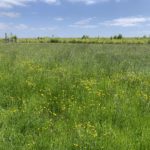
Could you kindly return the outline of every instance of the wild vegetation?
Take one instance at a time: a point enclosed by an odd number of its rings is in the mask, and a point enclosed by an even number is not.
[[[0,39],[0,43],[32,43],[77,43],[94,44],[150,44],[150,37],[142,36],[144,37],[139,37],[131,38],[123,37],[122,34],[120,34],[109,38],[103,37],[98,37],[92,38],[86,35],[84,35],[80,38],[67,38],[47,37],[28,38],[17,38],[17,36],[15,35],[11,35],[11,36],[4,39]]]
[[[150,46],[146,44],[142,45],[112,44],[67,44],[62,43],[42,44],[33,44],[23,43],[24,39],[19,39],[20,44],[0,44],[0,149],[3,150],[149,150],[150,146],[150,56]],[[133,39],[132,43],[139,39]],[[139,42],[148,40],[143,39]],[[113,39],[116,43],[118,41]],[[35,42],[39,40],[35,39]]]

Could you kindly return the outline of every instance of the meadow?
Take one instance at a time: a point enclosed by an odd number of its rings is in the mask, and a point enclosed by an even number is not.
[[[85,39],[83,35],[83,38],[54,38],[56,37],[52,38],[43,38],[45,37],[41,38],[43,37],[35,38],[20,38],[16,41],[19,43],[77,43],[94,44],[150,44],[150,39],[149,37],[145,37],[129,38],[119,38],[116,36],[118,38],[112,37],[108,38],[96,37],[98,38],[94,37],[96,38],[86,37],[85,35]]]
[[[17,38],[17,36],[14,36],[10,37],[7,39],[0,38],[0,43],[8,43],[9,40],[12,43],[16,43],[14,42],[21,43],[33,43],[31,44],[38,43],[36,44],[43,43],[74,43],[91,44],[150,44],[150,37],[142,36],[144,37],[122,37],[122,35],[121,34],[121,38],[117,35],[113,37],[89,37],[85,35],[82,36],[84,37],[78,38],[67,38],[51,37],[45,37],[29,38]],[[13,38],[15,37],[16,39]]]
[[[24,43],[15,43],[9,44],[0,43],[0,150],[149,150],[150,146],[150,45],[146,44],[87,44],[83,43],[77,44],[65,43]]]

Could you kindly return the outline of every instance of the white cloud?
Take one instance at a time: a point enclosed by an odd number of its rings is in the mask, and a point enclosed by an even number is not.
[[[108,2],[112,2],[110,1],[118,3],[123,1],[127,1],[125,0],[68,0],[66,1],[77,3],[77,2],[80,3],[78,2],[83,3],[87,5],[90,5],[99,3]]]
[[[44,2],[50,4],[60,4],[60,1],[58,0],[41,0],[41,2]]]
[[[12,31],[16,29],[19,30],[25,30],[30,28],[26,25],[24,24],[20,24],[6,23],[0,23],[0,30],[12,30]]]
[[[18,30],[25,30],[29,28],[27,25],[23,24],[18,24],[20,25],[15,25],[15,28]]]
[[[9,29],[9,25],[5,23],[0,23],[0,30],[5,30]]]
[[[52,31],[56,29],[56,27],[41,27],[37,28],[32,28],[32,30],[36,30],[47,31]]]
[[[99,3],[112,1],[116,2],[120,2],[124,0],[0,0],[0,8],[11,8],[15,6],[26,6],[28,3],[33,2],[41,2],[49,4],[60,4],[64,2],[65,1],[75,3],[83,3],[87,5],[89,5]]]
[[[74,25],[69,25],[69,27],[80,28],[88,29],[93,28],[97,28],[99,26],[95,25],[88,25],[80,26],[73,24]]]
[[[94,18],[86,18],[88,19],[84,19],[76,22],[75,24],[81,26],[89,24],[93,19]]]
[[[0,0],[0,8],[11,8],[15,6],[26,6],[26,4],[30,2],[34,2],[38,0]]]
[[[31,27],[27,26],[27,29],[35,32],[38,31],[36,32],[41,31],[52,31],[57,29],[57,26],[45,26],[39,27],[35,27],[29,26]]]
[[[0,8],[11,8],[15,6],[26,6],[28,3],[33,2],[42,2],[50,4],[58,4],[61,2],[58,0],[0,0]]]
[[[150,18],[148,17],[128,17],[124,18],[120,18],[104,22],[105,23],[101,23],[107,26],[117,26],[126,27],[130,27],[139,25],[143,23],[145,23],[149,21],[150,21]]]
[[[95,28],[98,26],[94,24],[92,24],[93,19],[95,19],[95,17],[91,17],[91,18],[84,19],[76,22],[73,24],[69,26],[71,27],[84,28]]]
[[[56,27],[35,27],[29,26],[25,24],[19,24],[17,25],[13,25],[12,28],[14,28],[18,30],[33,30],[40,31],[38,30],[45,31],[51,31],[56,29]]]
[[[7,17],[12,18],[16,18],[20,16],[20,13],[12,12],[0,12],[0,17]]]
[[[55,18],[54,19],[54,20],[59,21],[63,21],[65,19],[62,17],[57,17]]]
[[[84,3],[88,5],[94,4],[102,2],[107,2],[111,0],[68,0],[68,1],[76,3],[74,2],[80,2]]]
[[[37,31],[52,31],[57,29],[57,27],[55,26],[48,26],[44,27],[46,26],[40,27],[33,27],[25,24],[21,24],[7,23],[0,22],[0,31],[10,32],[13,31],[18,31],[16,30],[20,31],[24,31],[28,30],[29,31],[34,31],[32,30]]]

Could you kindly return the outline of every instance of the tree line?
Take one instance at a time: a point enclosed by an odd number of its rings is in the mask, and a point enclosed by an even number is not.
[[[11,33],[12,34],[9,34],[5,33],[5,39],[4,39],[6,43],[11,43],[9,42],[13,43],[16,43],[17,41],[17,36]]]

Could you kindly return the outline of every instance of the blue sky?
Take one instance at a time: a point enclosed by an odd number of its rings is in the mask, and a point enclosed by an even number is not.
[[[0,37],[4,37],[4,32],[16,34],[19,37],[24,37],[51,36],[53,35],[59,37],[80,37],[84,34],[91,36],[112,36],[121,33],[125,36],[137,36],[150,35],[150,0],[0,0]]]

